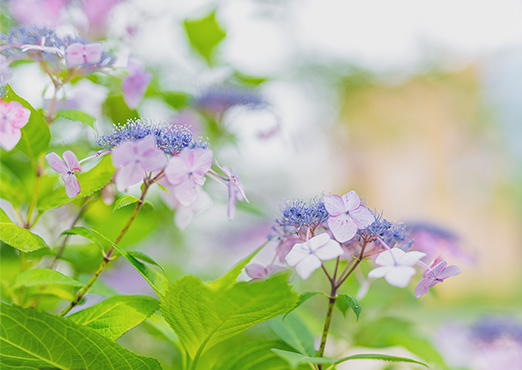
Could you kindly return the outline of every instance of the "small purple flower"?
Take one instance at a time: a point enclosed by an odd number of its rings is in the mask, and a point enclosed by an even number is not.
[[[221,166],[216,159],[215,164],[221,169],[228,179],[228,207],[227,214],[230,221],[235,217],[236,209],[236,205],[238,201],[243,201],[249,202],[245,194],[243,186],[239,177],[236,170],[225,165]]]
[[[91,65],[100,63],[102,59],[103,49],[103,44],[99,43],[84,44],[78,43],[73,43],[67,47],[65,56],[66,62],[67,67],[72,68],[78,66],[87,65]]]
[[[71,151],[67,151],[63,153],[64,161],[55,153],[48,153],[45,157],[52,169],[59,173],[62,173],[62,179],[64,180],[65,184],[66,193],[69,198],[74,198],[80,193],[81,189],[79,182],[75,175],[75,171],[82,172],[81,166],[75,154]]]
[[[28,122],[31,114],[29,109],[25,108],[19,103],[15,101],[7,102],[0,100],[0,146],[9,151],[13,149],[21,139],[21,130]]]
[[[428,292],[430,288],[439,283],[450,277],[460,274],[461,272],[460,268],[454,265],[447,266],[446,261],[442,261],[432,268],[426,271],[423,277],[419,282],[416,288],[415,293],[415,297],[419,298]]]
[[[376,219],[367,208],[361,205],[360,198],[355,191],[351,191],[342,196],[334,195],[323,197],[325,207],[330,215],[328,219],[328,225],[334,236],[339,242],[343,243],[353,238],[359,229],[363,229],[371,225]]]
[[[143,63],[134,58],[129,58],[127,67],[129,74],[122,82],[122,87],[124,94],[124,98],[125,102],[129,108],[133,109],[137,108],[152,78],[152,74],[148,71],[144,69]]]
[[[286,262],[291,266],[295,266],[297,274],[304,280],[310,277],[313,272],[322,266],[323,261],[333,259],[342,255],[343,254],[343,250],[338,242],[334,240],[326,233],[322,233],[308,240],[304,243],[298,243],[294,245],[292,249],[285,258]]]
[[[213,152],[209,149],[196,148],[192,150],[189,148],[184,148],[178,156],[173,156],[166,167],[165,174],[170,184],[174,185],[176,197],[183,206],[188,206],[197,199],[197,186],[203,186],[206,180],[205,176],[211,169]]]
[[[128,141],[121,144],[112,151],[112,162],[115,167],[119,169],[115,179],[118,189],[122,190],[143,180],[148,172],[160,170],[166,164],[166,158],[164,152],[156,147],[155,137],[149,136],[135,142]]]
[[[282,266],[275,265],[271,264],[267,266],[263,266],[255,263],[252,263],[245,266],[245,271],[250,278],[255,279],[263,279],[275,273],[284,269]]]
[[[411,279],[415,274],[415,269],[413,266],[426,255],[423,253],[418,251],[406,252],[398,248],[393,248],[380,253],[376,258],[375,263],[380,266],[372,270],[368,274],[368,278],[379,278],[384,277],[389,284],[400,288],[405,288],[409,283]]]

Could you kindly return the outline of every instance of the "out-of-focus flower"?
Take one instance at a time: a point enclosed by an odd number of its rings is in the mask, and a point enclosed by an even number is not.
[[[78,66],[88,65],[92,65],[100,63],[102,59],[103,49],[103,44],[99,43],[84,44],[78,43],[73,43],[67,47],[66,52],[65,58],[67,66],[71,68]]]
[[[406,252],[398,248],[394,248],[380,253],[376,258],[375,263],[380,266],[370,271],[368,275],[369,278],[377,278],[384,277],[389,284],[397,287],[404,288],[408,285],[411,279],[415,274],[415,268],[413,267],[419,260],[425,256],[425,253],[419,252],[418,251]]]
[[[310,277],[314,271],[321,267],[323,261],[333,259],[342,255],[343,254],[343,250],[338,242],[332,239],[327,233],[323,233],[312,238],[303,243],[298,243],[294,245],[292,249],[285,258],[286,262],[291,266],[295,266],[297,274],[304,280]]]
[[[148,172],[160,170],[166,163],[165,153],[156,147],[155,137],[149,136],[135,142],[128,141],[121,144],[112,151],[112,163],[118,170],[115,181],[119,190],[125,189],[132,185],[136,184],[143,180]]]
[[[323,197],[325,207],[329,214],[328,225],[334,236],[341,243],[345,242],[353,238],[359,229],[363,229],[371,225],[376,219],[367,208],[361,205],[360,198],[355,191],[350,191],[342,196],[334,195]]]
[[[80,193],[81,189],[78,179],[77,179],[74,171],[82,172],[81,166],[75,154],[71,151],[67,151],[63,153],[63,160],[55,153],[50,153],[45,156],[47,161],[53,170],[57,172],[62,174],[62,179],[64,180],[65,184],[66,193],[69,198],[74,198]]]
[[[194,149],[186,148],[181,151],[179,155],[171,158],[165,170],[165,174],[170,184],[174,185],[176,197],[181,204],[187,206],[194,202],[197,196],[197,191],[195,187],[204,185],[205,181],[205,176],[211,169],[213,152],[209,149],[196,148]]]
[[[103,37],[106,31],[107,27],[107,22],[109,14],[113,7],[121,1],[119,0],[83,0],[82,9],[88,20],[89,24],[89,36],[97,39]]]
[[[419,298],[428,292],[430,288],[439,283],[450,277],[460,274],[461,272],[460,268],[454,265],[447,266],[446,261],[442,261],[432,268],[425,271],[423,278],[419,282],[416,288],[415,293],[415,297]]]
[[[17,0],[10,2],[10,11],[12,15],[20,24],[25,25],[46,26],[57,27],[61,13],[69,1],[67,0]]]
[[[284,267],[276,265],[271,264],[267,266],[263,266],[255,263],[252,263],[245,266],[245,271],[250,278],[255,279],[264,279],[275,273],[284,269]]]
[[[29,109],[25,108],[19,103],[15,101],[7,102],[0,100],[0,146],[9,151],[15,147],[21,138],[21,129],[28,123],[30,115],[31,114]]]
[[[234,86],[214,86],[210,87],[194,100],[195,107],[214,115],[222,116],[226,110],[234,106],[241,106],[253,109],[261,109],[267,107],[268,105],[257,92],[247,89]]]
[[[245,194],[243,186],[237,172],[234,168],[229,168],[225,165],[221,166],[216,159],[215,163],[222,171],[228,179],[228,207],[227,214],[230,221],[235,217],[236,209],[236,205],[238,201],[243,201],[249,202]]]
[[[149,71],[145,70],[143,63],[134,58],[129,58],[127,68],[129,75],[122,81],[122,87],[124,94],[124,98],[125,102],[129,108],[133,109],[137,108],[142,99],[145,92],[152,78],[152,75]]]

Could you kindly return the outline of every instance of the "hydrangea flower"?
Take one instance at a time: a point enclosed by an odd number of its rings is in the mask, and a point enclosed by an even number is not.
[[[203,186],[206,180],[205,176],[211,169],[213,152],[209,149],[196,148],[194,149],[186,148],[181,151],[179,155],[171,158],[165,170],[165,174],[170,184],[174,185],[177,199],[183,205],[187,206],[194,202],[197,197],[197,186]]]
[[[124,98],[125,102],[129,108],[133,109],[137,108],[152,78],[152,75],[149,71],[145,70],[143,63],[134,58],[129,58],[127,68],[129,75],[122,81],[122,87],[124,94]]]
[[[326,233],[322,233],[310,239],[303,243],[298,243],[294,245],[292,249],[285,258],[286,262],[291,266],[295,266],[297,274],[304,280],[310,277],[313,272],[322,266],[323,261],[333,259],[342,255],[343,254],[343,250],[338,242],[330,238],[330,236]]]
[[[228,109],[234,106],[242,106],[253,109],[259,109],[267,107],[268,105],[256,91],[229,85],[227,86],[212,86],[210,87],[195,99],[194,104],[197,108],[200,108],[212,114],[221,115]]]
[[[7,102],[0,100],[0,146],[9,151],[15,147],[21,138],[21,130],[28,122],[31,114],[29,109],[25,108],[19,103],[15,101]]]
[[[92,65],[100,63],[102,59],[103,49],[103,44],[99,43],[84,44],[78,43],[73,43],[67,47],[66,52],[65,58],[67,67],[72,68],[77,66],[88,65]]]
[[[121,144],[112,151],[112,163],[118,170],[115,181],[118,189],[122,190],[143,180],[148,172],[160,170],[166,164],[166,158],[164,152],[157,148],[154,136],[149,136],[135,142],[128,141]]]
[[[428,292],[430,288],[439,283],[450,277],[460,274],[462,272],[458,266],[453,265],[447,266],[447,264],[444,260],[437,264],[437,265],[430,269],[426,270],[423,277],[419,282],[417,286],[414,294],[416,298],[419,298]]]
[[[74,198],[80,193],[81,189],[79,182],[75,175],[75,171],[81,172],[81,166],[75,154],[71,151],[67,151],[63,153],[63,160],[55,153],[48,153],[45,157],[52,169],[59,173],[62,173],[62,179],[64,180],[65,184],[66,193],[69,198]]]
[[[355,191],[351,191],[342,196],[334,195],[323,197],[325,207],[330,216],[328,219],[328,226],[337,240],[342,243],[352,239],[356,234],[359,229],[363,229],[371,225],[376,219],[369,210],[361,204],[360,198]]]
[[[245,271],[250,278],[255,279],[263,279],[283,269],[283,267],[281,266],[271,264],[267,266],[263,266],[255,263],[252,263],[245,266]]]
[[[276,219],[275,224],[272,228],[275,234],[271,236],[272,238],[276,236],[283,240],[293,236],[301,231],[309,228],[314,229],[320,225],[328,219],[328,213],[323,202],[322,197],[316,197],[311,199],[308,203],[301,199],[287,200],[284,204],[280,205],[280,210],[282,214],[282,217]]]
[[[423,258],[426,254],[418,251],[406,252],[398,248],[393,248],[380,253],[376,258],[375,263],[380,266],[370,271],[368,275],[369,278],[377,278],[384,277],[385,279],[390,285],[402,288],[406,287],[416,272],[414,266],[419,260]]]
[[[249,202],[245,194],[243,186],[237,172],[234,168],[229,168],[225,165],[221,166],[216,159],[215,164],[221,169],[228,179],[228,204],[227,215],[230,221],[235,217],[236,209],[236,205],[238,201],[243,201]]]

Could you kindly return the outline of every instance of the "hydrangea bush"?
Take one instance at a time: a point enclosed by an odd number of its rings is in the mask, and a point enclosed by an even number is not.
[[[333,369],[340,363],[355,359],[383,360],[425,365],[414,359],[371,352],[337,358],[331,357],[326,347],[336,308],[345,316],[351,311],[359,320],[363,307],[360,301],[374,280],[382,278],[391,286],[407,289],[418,274],[414,296],[420,298],[436,285],[462,271],[415,243],[412,234],[426,229],[388,221],[379,212],[370,209],[353,189],[342,195],[319,195],[308,202],[298,199],[286,201],[268,234],[266,243],[214,282],[205,282],[190,274],[170,282],[161,262],[132,247],[143,211],[153,224],[168,212],[173,213],[176,228],[183,231],[195,216],[211,207],[213,194],[205,187],[207,178],[222,184],[227,200],[227,218],[233,220],[238,202],[250,202],[237,170],[219,162],[213,152],[213,138],[224,146],[223,114],[234,105],[263,110],[269,106],[255,91],[234,87],[210,88],[190,102],[209,122],[209,138],[196,136],[187,125],[136,117],[125,121],[116,121],[92,141],[88,135],[68,141],[68,133],[55,131],[59,119],[84,123],[86,131],[95,128],[94,117],[79,109],[68,109],[64,89],[85,79],[118,91],[122,109],[131,114],[140,104],[154,76],[139,59],[129,58],[125,72],[113,66],[117,58],[102,40],[108,12],[117,2],[84,1],[82,10],[90,23],[83,35],[59,35],[52,27],[39,25],[40,14],[21,11],[26,0],[12,3],[11,11],[21,24],[1,36],[2,79],[6,83],[20,59],[38,64],[50,81],[51,99],[37,110],[7,84],[0,100],[1,189],[2,282],[1,363],[6,368],[119,369],[161,369],[157,359],[134,353],[115,341],[140,323],[175,345],[180,359],[173,368],[194,369]],[[116,259],[122,259],[136,269],[155,292],[155,296],[119,294],[98,279]],[[323,330],[312,334],[296,312],[313,296],[325,296]],[[255,325],[269,322],[273,337],[262,334],[236,345],[227,353],[216,355],[216,349]],[[322,273],[323,291],[307,290],[297,293],[293,285],[306,286],[305,280]],[[275,245],[273,259],[267,266],[252,261],[266,245]],[[67,2],[51,1],[46,5],[60,12],[67,10]],[[357,292],[346,288],[352,274],[361,281]],[[95,305],[87,299],[92,292],[107,297]],[[250,281],[238,281],[243,270]],[[157,197],[149,197],[150,193],[160,194],[165,208]],[[207,51],[193,44],[205,58]],[[167,100],[171,94],[155,91]],[[58,145],[54,136],[66,139]],[[50,230],[60,230],[57,239]],[[70,226],[61,228],[66,218]],[[92,15],[95,7],[101,14]]]

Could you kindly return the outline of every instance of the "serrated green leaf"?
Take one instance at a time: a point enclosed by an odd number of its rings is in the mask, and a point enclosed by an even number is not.
[[[339,310],[340,310],[344,317],[346,317],[346,312],[350,307],[355,314],[358,321],[362,308],[362,307],[358,300],[354,297],[346,294],[339,294],[336,300],[336,305]]]
[[[190,356],[197,359],[207,349],[243,331],[252,326],[283,314],[294,306],[297,300],[297,296],[286,282],[287,276],[280,275],[267,280],[250,283],[240,282],[228,289],[212,290],[197,278],[192,276],[187,276],[180,279],[173,284],[162,301],[161,311],[165,319],[174,330]]]
[[[65,110],[58,110],[56,113],[57,116],[73,121],[79,122],[87,125],[93,129],[94,130],[96,129],[95,128],[94,124],[96,120],[96,118],[88,114],[78,110],[67,110],[63,109]]]
[[[5,243],[23,252],[30,252],[45,248],[50,249],[44,240],[39,236],[26,229],[19,227],[12,222],[4,211],[0,208],[0,240]]]
[[[67,318],[92,329],[112,340],[116,340],[128,331],[143,322],[159,308],[159,301],[147,296],[133,295],[131,296],[119,296],[108,298],[100,303],[80,311],[69,316]]]
[[[272,319],[269,323],[270,329],[282,340],[301,354],[309,356],[314,356],[315,352],[314,345],[314,337],[306,326],[299,317],[292,313],[284,318],[280,317]]]
[[[109,370],[124,369],[161,369],[161,365],[154,359],[138,355],[122,347],[113,341],[90,329],[65,318],[48,314],[34,309],[24,309],[1,303],[1,331],[0,335],[1,345],[0,361],[3,368],[32,369],[47,369],[51,368],[66,369]]]
[[[350,360],[368,359],[373,360],[379,360],[391,362],[403,362],[419,364],[424,366],[427,368],[429,367],[425,363],[408,358],[395,356],[378,354],[360,354],[356,355],[345,357],[334,362],[337,364]]]
[[[66,194],[64,187],[56,190],[38,202],[37,207],[40,211],[44,211],[56,208],[82,198],[89,196],[103,188],[111,179],[115,171],[110,158],[106,155],[96,167],[85,173],[80,174],[79,179],[81,187],[81,192],[74,198],[69,198]]]
[[[215,364],[212,370],[289,370],[289,364],[273,352],[273,348],[284,350],[290,350],[290,348],[281,341],[273,340],[266,340],[263,339],[245,342],[241,344],[230,351]]]
[[[184,21],[184,25],[186,33],[191,44],[207,61],[210,65],[211,59],[211,55],[214,48],[225,38],[226,34],[220,27],[215,18],[215,10],[206,17],[202,19],[189,21],[189,20]]]
[[[45,153],[48,150],[51,136],[49,128],[43,116],[37,111],[25,100],[17,95],[8,84],[6,87],[7,93],[1,98],[8,102],[13,101],[17,101],[25,108],[29,109],[31,113],[28,123],[21,129],[21,138],[15,148],[19,150],[28,156],[34,164],[41,154]]]
[[[84,285],[76,280],[59,272],[48,268],[37,268],[35,269],[27,270],[16,275],[15,281],[12,289],[17,289],[23,287],[43,286],[44,285],[56,284],[73,287],[74,288],[80,288]]]
[[[139,202],[139,198],[129,195],[125,195],[120,198],[115,202],[113,210],[113,213],[117,210],[119,209],[135,203]],[[153,208],[154,206],[148,201],[144,201],[143,205],[148,205]]]
[[[291,368],[292,369],[296,369],[299,365],[306,364],[330,364],[336,362],[333,359],[324,357],[312,357],[304,355],[299,353],[277,349],[272,349],[273,352],[288,362]]]

